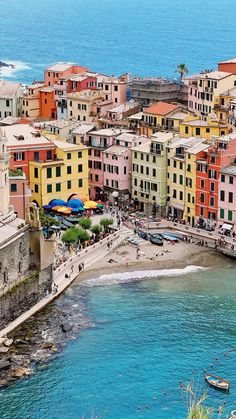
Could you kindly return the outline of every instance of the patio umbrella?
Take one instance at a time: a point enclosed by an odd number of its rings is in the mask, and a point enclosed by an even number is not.
[[[100,200],[99,201],[98,199],[97,204],[99,204],[103,206],[104,204],[105,203]]]
[[[103,208],[104,205],[99,203],[97,203],[96,208]]]
[[[41,208],[48,210],[52,209],[52,206],[50,205],[45,205]]]
[[[82,203],[83,203],[88,200],[88,196],[84,195],[76,194],[78,193],[74,193],[70,195],[67,201],[69,204],[69,201],[74,200],[74,199],[82,201]]]
[[[70,201],[66,203],[66,206],[70,208],[82,208],[83,206],[83,204],[81,200],[77,199],[71,199]]]
[[[95,209],[97,207],[97,203],[94,201],[89,200],[85,202],[84,203],[84,207],[88,207],[90,209]]]
[[[55,210],[60,213],[67,214],[71,214],[71,209],[64,206],[57,206],[52,208],[54,210]]]
[[[65,205],[65,201],[60,199],[54,199],[50,201],[48,205],[50,205],[52,207],[59,206],[63,206]]]

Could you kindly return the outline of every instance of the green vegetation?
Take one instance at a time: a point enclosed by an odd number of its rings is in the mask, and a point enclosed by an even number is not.
[[[90,229],[93,234],[95,234],[95,236],[99,236],[102,231],[102,229],[101,225],[97,224],[95,225],[93,225]]]
[[[84,243],[84,242],[89,240],[90,238],[89,234],[84,230],[79,228],[75,228],[77,231],[77,239],[79,243]]]
[[[7,291],[5,295],[10,295],[14,293],[18,287],[19,287],[31,280],[35,279],[39,277],[39,270],[35,270],[37,271],[34,271],[27,276],[23,278],[15,284]]]
[[[81,218],[78,223],[84,230],[87,230],[91,228],[92,224],[92,220],[89,218]]]
[[[48,228],[53,225],[59,226],[60,224],[60,222],[53,217],[47,216],[44,213],[43,209],[40,209],[40,218],[41,226],[44,227]]]
[[[9,177],[13,177],[22,176],[23,174],[22,170],[20,169],[16,169],[12,170],[14,169],[9,169]]]
[[[69,229],[65,232],[64,232],[61,238],[61,239],[64,243],[69,245],[70,244],[77,243],[75,242],[83,243],[88,240],[90,238],[88,233],[84,230],[80,228],[74,227]]]
[[[203,406],[203,402],[204,402],[207,396],[206,392],[201,393],[198,397],[196,390],[195,392],[192,384],[188,383],[185,389],[181,390],[184,392],[182,395],[186,402],[187,406],[187,419],[212,419],[213,417],[214,409],[210,407],[207,407]],[[217,418],[220,419],[223,410],[222,406],[217,409]]]
[[[113,224],[113,219],[104,217],[104,219],[103,217],[100,221],[100,224],[103,228],[105,232],[108,229],[106,228]]]
[[[185,75],[183,74],[188,74],[188,70],[186,66],[184,65],[186,64],[181,63],[183,64],[178,64],[177,69],[176,67],[175,73],[178,73],[180,76],[181,82],[183,77]]]

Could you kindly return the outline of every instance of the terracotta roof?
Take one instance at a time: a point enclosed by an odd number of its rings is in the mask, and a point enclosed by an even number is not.
[[[165,115],[179,108],[179,105],[175,105],[163,102],[158,102],[156,103],[155,103],[149,107],[145,109],[144,108],[144,113],[154,114],[161,115]]]

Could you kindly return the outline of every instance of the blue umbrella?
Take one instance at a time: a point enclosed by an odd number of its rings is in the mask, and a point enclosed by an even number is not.
[[[70,201],[66,203],[66,206],[72,209],[76,209],[84,207],[83,206],[83,204],[81,200],[77,199],[71,199]]]
[[[53,208],[52,207],[51,205],[44,205],[42,208],[47,210],[48,208],[48,210]]]
[[[58,199],[54,199],[50,201],[48,205],[52,207],[57,206],[65,206],[66,204],[64,200]]]

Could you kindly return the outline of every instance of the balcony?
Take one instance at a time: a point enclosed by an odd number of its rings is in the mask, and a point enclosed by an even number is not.
[[[181,153],[176,153],[174,157],[175,158],[180,159],[184,159],[185,155]]]

